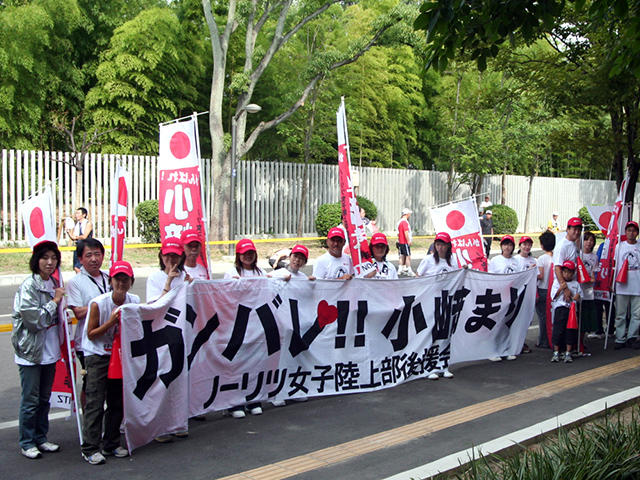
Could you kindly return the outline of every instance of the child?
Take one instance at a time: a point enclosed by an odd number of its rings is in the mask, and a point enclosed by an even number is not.
[[[639,231],[637,222],[629,221],[625,227],[626,241],[619,244],[617,254],[616,279],[620,269],[626,260],[628,264],[627,282],[616,282],[615,287],[616,294],[615,341],[614,348],[619,349],[624,347],[626,343],[636,349],[640,349],[640,341],[637,336],[640,324],[640,245],[637,240]],[[627,332],[626,330],[626,319],[627,309],[630,313],[630,320]]]
[[[293,278],[295,279],[314,280],[316,277],[308,276],[301,271],[300,270],[307,264],[309,252],[306,246],[300,245],[295,245],[291,250],[289,257],[288,266],[285,268],[279,268],[273,271],[269,276],[276,278],[281,278],[287,281]]]
[[[397,279],[398,275],[394,265],[386,260],[386,256],[389,251],[388,241],[386,237],[383,233],[379,232],[373,235],[370,241],[370,247],[374,260],[373,262],[376,268],[376,272],[374,278],[381,279]]]
[[[118,353],[112,351],[113,340],[120,321],[120,306],[126,303],[139,303],[139,296],[128,293],[135,280],[131,265],[124,261],[116,261],[109,270],[111,291],[98,296],[89,302],[89,312],[83,335],[83,347],[86,365],[86,405],[84,409],[82,456],[89,464],[96,465],[105,463],[105,456],[125,457],[129,455],[128,450],[121,445],[120,425],[123,418],[123,390],[122,379],[109,379],[107,374],[111,356]],[[106,411],[103,407],[106,398]],[[104,417],[104,434],[103,431],[103,415]],[[103,448],[100,452],[101,440]]]
[[[598,324],[594,295],[595,271],[598,264],[598,259],[594,251],[596,240],[595,235],[590,232],[586,232],[583,237],[583,251],[581,257],[583,263],[587,274],[589,275],[591,282],[581,284],[582,289],[581,316],[581,333],[583,349],[584,349],[583,356],[591,356],[589,351],[584,344],[584,339],[587,332],[596,332],[603,327]]]
[[[551,231],[546,231],[540,235],[539,240],[544,253],[537,259],[538,274],[537,279],[537,284],[538,294],[535,305],[539,326],[538,343],[537,348],[550,348],[547,330],[547,309],[546,305],[548,293],[549,277],[551,273],[551,266],[553,262],[553,251],[555,247],[556,239],[555,235]]]
[[[578,282],[574,280],[575,268],[574,262],[567,260],[560,266],[560,272],[564,286],[562,289],[559,283],[554,283],[551,293],[552,300],[553,318],[552,340],[554,353],[550,361],[555,363],[561,360],[560,353],[560,349],[566,346],[566,351],[563,357],[565,363],[572,363],[571,346],[576,343],[575,333],[568,331],[567,326],[570,311],[571,301],[578,301],[581,295],[582,290]],[[564,291],[569,291],[571,296],[567,300]]]

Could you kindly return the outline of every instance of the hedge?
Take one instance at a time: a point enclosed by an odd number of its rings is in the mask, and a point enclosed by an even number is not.
[[[493,222],[494,234],[498,235],[511,234],[516,231],[518,224],[517,214],[513,209],[505,205],[498,204],[487,207],[485,210],[491,210],[493,215]]]
[[[330,229],[341,223],[342,219],[341,217],[342,213],[341,204],[339,203],[325,204],[320,205],[315,221],[316,230],[319,237],[325,237]],[[362,196],[357,196],[356,198],[359,206],[365,210],[365,214],[368,219],[373,220],[377,219],[377,208],[373,202]]]
[[[148,243],[160,243],[159,214],[159,204],[158,200],[147,200],[138,204],[135,209],[135,214],[138,220],[143,240]]]

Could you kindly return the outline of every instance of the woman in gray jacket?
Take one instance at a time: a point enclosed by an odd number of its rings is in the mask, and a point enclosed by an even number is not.
[[[60,357],[60,345],[57,308],[64,295],[64,289],[59,287],[52,275],[59,267],[61,258],[60,252],[55,242],[45,241],[35,245],[29,264],[32,273],[21,285],[14,299],[12,342],[15,352],[15,362],[18,366],[22,390],[19,417],[19,440],[22,456],[33,459],[41,457],[41,452],[56,452],[60,450],[59,446],[47,440],[50,398],[56,363]]]

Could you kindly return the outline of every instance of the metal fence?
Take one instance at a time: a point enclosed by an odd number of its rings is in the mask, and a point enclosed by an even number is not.
[[[82,177],[84,198],[75,198],[75,173],[70,166],[57,160],[69,159],[69,153],[11,150],[2,149],[0,158],[1,192],[1,227],[0,244],[24,244],[24,230],[19,213],[19,204],[49,182],[53,183],[55,208],[59,219],[71,214],[79,206],[86,207],[94,224],[95,236],[103,239],[109,237],[109,195],[115,162],[119,157],[131,174],[130,202],[127,229],[129,242],[139,241],[139,230],[133,209],[141,201],[157,198],[157,157],[90,154]],[[259,161],[241,161],[238,166],[236,197],[236,236],[290,236],[296,234],[304,170],[303,164]],[[379,209],[378,224],[383,231],[393,232],[403,207],[411,208],[414,212],[411,221],[415,233],[430,233],[433,229],[428,208],[447,201],[446,172],[360,168],[358,193],[373,201]],[[533,181],[529,224],[532,231],[540,231],[545,227],[553,210],[559,211],[561,221],[576,214],[580,207],[591,204],[612,204],[616,196],[615,182],[609,181],[536,177]],[[304,214],[303,230],[304,234],[315,234],[315,218],[319,205],[339,201],[338,172],[337,165],[309,165],[308,199]],[[523,230],[529,182],[528,177],[506,176],[506,204],[515,209],[519,220],[518,231]],[[500,175],[486,176],[481,189],[497,203],[501,197],[502,179]],[[210,161],[204,160],[205,205],[211,212],[212,193]],[[467,198],[471,192],[466,185],[456,190],[455,199]],[[638,191],[635,202],[640,200]]]

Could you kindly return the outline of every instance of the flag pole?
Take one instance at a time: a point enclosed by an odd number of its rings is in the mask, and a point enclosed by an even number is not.
[[[168,125],[179,122],[183,120],[190,119],[198,116],[203,115],[209,114],[209,111],[205,111],[203,112],[194,112],[193,114],[168,121],[159,123],[159,126],[163,126]]]
[[[204,191],[204,187],[203,178],[204,180],[203,169],[199,139],[199,131],[197,119],[197,116],[208,112],[197,113],[193,112],[192,116],[194,123],[197,155],[200,180],[200,191],[202,215],[201,221],[202,221],[204,227],[205,247],[205,257],[206,267],[208,271],[209,278],[211,278],[212,269],[210,263],[210,257],[211,259],[208,233],[209,225]]]
[[[615,253],[614,262],[612,268],[611,267],[612,272],[610,292],[609,299],[609,309],[607,317],[607,328],[605,334],[604,350],[606,350],[608,345],[608,338],[611,321],[611,317],[612,309],[613,299],[615,292],[616,282],[615,278],[616,276],[615,272],[618,264],[619,254],[619,247],[621,239],[621,224],[623,217],[623,207],[620,211],[620,214],[618,220],[618,228],[617,241]]]

